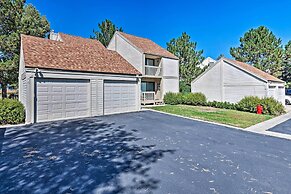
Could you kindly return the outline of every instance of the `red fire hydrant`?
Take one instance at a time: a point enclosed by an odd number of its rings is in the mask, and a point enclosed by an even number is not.
[[[257,114],[262,114],[263,112],[263,106],[261,105],[257,105]]]

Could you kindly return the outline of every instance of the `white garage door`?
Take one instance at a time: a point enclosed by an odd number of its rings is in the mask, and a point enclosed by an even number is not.
[[[276,86],[269,86],[269,97],[274,97],[272,98],[277,99],[277,90]]]
[[[104,81],[104,114],[108,114],[125,112],[136,111],[138,106],[137,105],[138,101],[137,88],[137,82],[115,81]]]
[[[36,91],[36,121],[47,121],[71,118],[85,117],[90,115],[90,93],[89,80],[80,80],[58,79],[41,79],[36,81]]]

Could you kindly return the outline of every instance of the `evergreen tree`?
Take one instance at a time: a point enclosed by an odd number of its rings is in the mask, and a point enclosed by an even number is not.
[[[291,41],[289,41],[285,46],[283,58],[283,71],[281,79],[285,81],[290,87],[291,83]]]
[[[217,58],[216,60],[220,60],[221,58],[225,57],[224,54],[220,54]]]
[[[7,84],[16,84],[17,82],[19,61],[20,45],[20,34],[24,34],[42,37],[44,37],[48,31],[49,32],[50,28],[49,24],[46,18],[39,13],[34,6],[25,4],[25,0],[1,0],[0,5],[0,82],[2,89],[2,96],[3,98],[7,97]]]
[[[167,50],[175,55],[179,58],[180,78],[181,85],[187,85],[184,87],[186,88],[190,86],[192,81],[202,72],[202,69],[198,66],[204,59],[205,58],[201,55],[203,54],[203,50],[196,51],[197,43],[191,41],[191,37],[185,32],[183,32],[181,36],[177,38],[174,38],[167,43]]]
[[[282,76],[282,62],[283,50],[281,44],[281,39],[277,38],[269,29],[263,26],[261,26],[255,29],[252,29],[245,33],[243,37],[240,38],[240,44],[238,47],[230,49],[230,53],[236,60],[240,61],[245,62],[258,68],[277,77]]]
[[[110,20],[107,19],[101,23],[98,24],[99,30],[99,31],[92,30],[95,35],[96,36],[90,37],[98,40],[106,47],[107,47],[115,32],[116,31],[124,32],[123,31],[123,29],[121,28],[116,27]]]

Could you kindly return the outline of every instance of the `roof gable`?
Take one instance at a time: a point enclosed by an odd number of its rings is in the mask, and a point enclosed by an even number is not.
[[[195,79],[191,82],[194,82],[204,75],[211,69],[215,66],[222,61],[224,61],[235,66],[240,69],[262,80],[266,81],[270,81],[284,83],[284,81],[277,78],[259,69],[254,67],[251,65],[238,61],[222,57],[220,60],[216,61],[213,65],[209,66],[206,70]]]
[[[261,70],[251,65],[235,60],[224,58],[222,58],[223,60],[236,66],[257,77],[267,81],[280,82],[285,82],[281,80]]]
[[[127,40],[139,50],[144,53],[147,54],[157,55],[160,56],[168,58],[177,59],[178,61],[178,57],[176,57],[176,56],[149,39],[136,36],[124,33],[125,32],[115,32],[117,33]]]
[[[99,41],[92,39],[88,39],[69,35],[61,33],[60,34],[62,41],[57,41],[25,35],[21,35],[22,46],[23,50],[25,65],[27,67],[68,70],[98,72],[103,73],[126,74],[131,74],[136,75],[141,73],[137,70],[116,52],[106,49]]]

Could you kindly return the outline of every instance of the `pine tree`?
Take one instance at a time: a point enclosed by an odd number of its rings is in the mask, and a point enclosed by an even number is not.
[[[2,96],[3,98],[7,97],[7,84],[17,84],[18,70],[19,63],[20,43],[20,34],[24,34],[42,37],[44,37],[49,30],[50,30],[50,26],[46,18],[46,17],[40,15],[40,14],[32,4],[26,5],[25,0],[1,0],[0,5],[0,82],[2,89]]]
[[[240,38],[240,44],[238,47],[230,49],[230,53],[235,59],[240,61],[245,62],[258,68],[279,78],[282,74],[282,62],[283,50],[281,44],[281,39],[277,38],[269,29],[263,26],[261,26],[255,29],[252,29],[245,33],[243,37]]]
[[[290,86],[291,86],[291,41],[289,41],[285,46],[283,58],[283,72],[281,78],[283,80]]]
[[[107,47],[115,32],[116,31],[124,32],[123,31],[123,29],[121,28],[116,27],[110,20],[107,19],[101,23],[98,24],[99,31],[92,30],[95,35],[96,36],[90,37],[98,40],[106,47]]]
[[[197,43],[191,41],[191,37],[185,32],[183,32],[181,36],[175,39],[176,38],[174,38],[167,43],[167,50],[175,55],[179,58],[180,75],[180,79],[181,85],[185,85],[189,87],[190,87],[191,83],[202,71],[202,69],[198,66],[204,59],[205,58],[201,55],[203,54],[203,50],[196,51]]]

